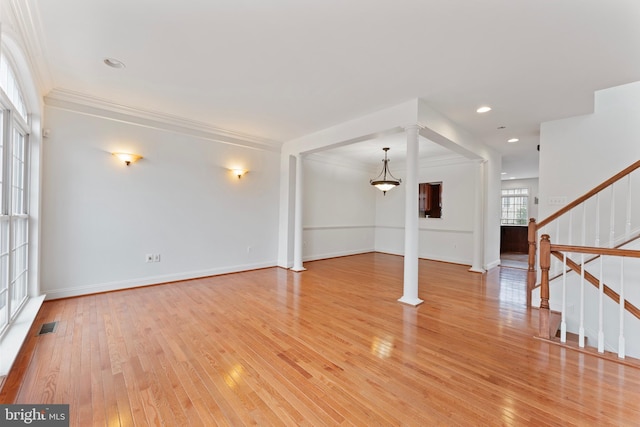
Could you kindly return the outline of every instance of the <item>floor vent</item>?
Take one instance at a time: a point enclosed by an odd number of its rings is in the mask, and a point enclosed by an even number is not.
[[[51,333],[55,332],[57,325],[58,322],[49,322],[51,323],[46,323],[42,325],[38,335],[42,335]]]

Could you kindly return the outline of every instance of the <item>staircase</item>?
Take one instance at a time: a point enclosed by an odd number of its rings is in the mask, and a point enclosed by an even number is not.
[[[577,349],[587,349],[587,342],[594,343],[598,353],[614,352],[620,360],[629,356],[640,359],[640,297],[640,231],[640,160],[628,167],[542,221],[529,220],[529,285],[532,305],[540,308],[539,338],[553,341],[559,329],[559,343],[567,343],[567,336],[577,334]],[[541,235],[540,245],[537,244],[537,236]],[[536,259],[540,268],[536,270]]]

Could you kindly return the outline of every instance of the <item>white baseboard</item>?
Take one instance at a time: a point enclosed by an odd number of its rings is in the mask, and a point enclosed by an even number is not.
[[[374,252],[374,248],[370,248],[366,249],[360,249],[356,250],[342,251],[313,255],[303,257],[303,261],[313,261],[333,258],[345,256],[356,255],[366,253]]]
[[[494,261],[486,264],[485,268],[486,270],[490,270],[491,269],[499,266],[500,264],[500,259],[498,259]]]
[[[240,272],[264,268],[274,267],[278,264],[274,261],[265,263],[241,265],[221,268],[188,272],[157,276],[151,276],[135,279],[95,284],[57,289],[45,289],[43,290],[47,295],[46,299],[48,300],[72,297],[97,293],[113,291],[147,286],[179,281]]]

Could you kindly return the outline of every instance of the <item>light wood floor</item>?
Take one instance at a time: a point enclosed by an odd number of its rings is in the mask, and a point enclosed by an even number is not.
[[[57,332],[29,339],[0,396],[1,403],[70,403],[71,426],[194,425],[415,425],[640,425],[640,370],[553,345],[533,338],[537,324],[537,311],[525,308],[525,270],[497,268],[485,275],[467,272],[467,266],[420,261],[420,296],[426,303],[416,308],[401,304],[403,258],[374,253],[306,263],[307,271],[300,274],[276,268],[104,294],[46,302],[35,324],[58,320]]]

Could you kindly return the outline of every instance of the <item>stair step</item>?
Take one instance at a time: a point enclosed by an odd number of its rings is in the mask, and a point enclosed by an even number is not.
[[[579,334],[576,334],[571,332],[567,332],[566,335],[566,342],[578,345],[579,341]],[[554,336],[557,338],[561,338],[561,331],[559,330],[558,329]],[[585,346],[587,345],[588,339],[589,338],[585,337]]]
[[[549,314],[549,337],[558,336],[560,336],[556,334],[559,333],[559,329],[562,318],[562,316],[560,312],[554,311],[550,311]]]
[[[587,339],[585,337],[585,347],[581,348],[578,344],[578,336],[579,335],[567,332],[567,341],[564,343],[560,342],[559,336],[554,335],[549,339],[544,339],[534,335],[534,338],[569,349],[585,354],[591,355],[603,359],[615,362],[627,366],[629,366],[640,369],[640,359],[628,356],[624,358],[619,358],[617,353],[606,351],[603,353],[599,353],[596,347],[592,347],[586,346]]]

